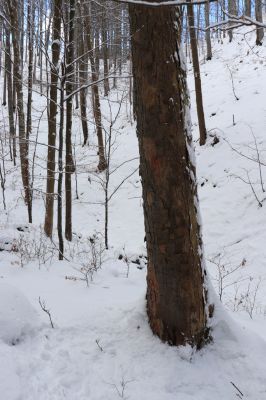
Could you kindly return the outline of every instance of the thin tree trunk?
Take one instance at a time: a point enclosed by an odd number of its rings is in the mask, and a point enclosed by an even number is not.
[[[27,206],[28,212],[28,217],[29,223],[32,223],[32,196],[30,184],[29,166],[28,151],[28,143],[26,139],[25,124],[25,120],[23,94],[22,76],[21,69],[21,57],[19,43],[19,39],[18,30],[15,28],[20,25],[18,25],[18,13],[17,15],[18,5],[17,0],[10,0],[8,3],[9,9],[9,13],[11,25],[12,37],[14,56],[13,71],[15,79],[15,83],[17,98],[17,105],[19,124],[19,141],[20,155],[21,169],[22,181],[24,189],[25,195],[25,202]]]
[[[232,16],[237,16],[236,0],[228,0],[228,8],[229,14],[234,15]],[[233,31],[234,30],[230,29],[228,31],[229,38],[229,42],[232,42],[233,36]],[[231,24],[232,26],[232,23],[228,24],[230,25]]]
[[[255,16],[257,21],[262,23],[263,22],[262,9],[262,0],[255,0]],[[262,46],[264,35],[264,28],[262,27],[256,27],[256,45]]]
[[[108,44],[107,27],[106,4],[104,4],[103,7],[103,11],[102,30],[102,45],[103,53],[104,73],[104,96],[108,96],[109,91],[110,91],[108,75],[109,74],[108,57]]]
[[[74,166],[72,152],[72,119],[73,97],[71,94],[73,92],[74,80],[74,32],[75,4],[75,0],[69,0],[69,19],[68,24],[69,28],[68,35],[68,41],[66,49],[66,95],[68,98],[66,102],[66,142],[65,150],[66,148],[65,165],[65,238],[70,241],[72,240],[72,185],[71,187],[72,174],[74,171]]]
[[[4,78],[3,91],[3,100],[2,105],[5,106],[6,106],[7,101],[6,103],[7,84],[7,75],[5,70],[4,74]]]
[[[207,51],[206,59],[209,60],[213,59],[212,58],[212,53],[211,40],[210,29],[207,29],[205,34]],[[210,24],[209,16],[210,12],[210,5],[208,0],[205,5],[205,27],[207,28]]]
[[[32,127],[32,119],[31,115],[32,107],[32,98],[33,76],[33,32],[34,10],[32,6],[32,0],[28,0],[28,14],[27,16],[28,20],[27,24],[28,36],[28,89],[27,108],[27,112],[26,133],[26,137],[28,140],[31,133]]]
[[[15,90],[14,86],[13,88],[12,71],[11,48],[10,41],[10,32],[7,28],[6,31],[6,53],[5,58],[6,68],[7,78],[8,100],[8,107],[9,123],[9,127],[10,135],[12,142],[13,158],[13,162],[15,166],[16,164],[16,140],[15,136],[16,136],[14,120],[13,94],[13,90]]]
[[[196,98],[197,111],[199,127],[200,137],[200,145],[204,145],[206,142],[206,137],[207,137],[204,113],[202,93],[200,70],[197,43],[194,24],[194,14],[193,5],[189,4],[187,7],[188,14],[188,18],[190,37],[191,49],[194,75]]]
[[[47,165],[46,201],[46,207],[44,229],[45,232],[48,237],[52,237],[53,227],[54,205],[54,196],[55,174],[55,155],[56,133],[57,98],[58,70],[58,65],[60,53],[61,22],[61,14],[62,0],[55,0],[53,13],[53,31],[52,54],[51,76],[50,93],[50,97],[48,113],[48,142]]]
[[[87,15],[86,20],[86,36],[87,50],[88,50],[91,67],[92,81],[94,84],[92,85],[93,103],[93,110],[96,128],[98,143],[98,152],[99,158],[98,169],[100,173],[105,170],[107,166],[104,153],[104,147],[102,127],[101,107],[100,106],[99,91],[97,81],[97,73],[93,53],[91,37],[91,29],[89,13],[87,12],[84,14]]]
[[[78,48],[79,52],[78,54],[80,58],[79,63],[79,82],[81,87],[85,84],[88,77],[88,56],[85,52],[84,39],[84,34],[85,30],[84,23],[84,19],[81,14],[80,3],[78,3],[78,13],[79,17],[78,24],[80,28],[78,31]],[[80,109],[82,126],[83,134],[83,145],[88,144],[89,133],[87,119],[87,89],[80,89]]]
[[[18,45],[20,49],[21,67],[21,74],[23,77],[23,68],[24,50],[24,0],[20,0],[18,1],[16,0],[16,3],[18,7],[17,12],[19,13],[18,24],[17,26],[19,26],[20,44],[19,41],[19,37],[18,40]]]
[[[94,54],[95,60],[95,71],[97,75],[97,77],[99,76],[100,66],[100,59],[99,36],[99,30],[96,26],[95,33],[95,52],[94,50],[95,56]]]
[[[40,31],[39,48],[39,53],[38,64],[40,72],[39,73],[40,88],[41,96],[43,93],[43,70],[42,72],[43,66],[43,53],[42,49],[43,45],[43,0],[40,0],[39,17],[39,27]]]
[[[57,227],[59,247],[59,260],[63,260],[64,248],[64,242],[62,228],[62,194],[63,172],[63,139],[64,117],[64,95],[65,73],[65,68],[62,62],[61,68],[62,72],[62,76],[60,86],[60,114],[59,137],[58,161],[58,186],[57,209]]]
[[[3,20],[1,16],[0,19],[0,76],[2,72],[2,55],[3,39]]]
[[[245,0],[245,15],[249,17],[251,17],[251,0]]]

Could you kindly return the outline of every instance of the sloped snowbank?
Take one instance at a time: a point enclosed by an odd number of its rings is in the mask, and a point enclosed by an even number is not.
[[[38,316],[35,310],[25,296],[16,288],[6,283],[0,282],[0,340],[9,345],[14,345],[20,341],[26,335],[32,332],[38,325]]]

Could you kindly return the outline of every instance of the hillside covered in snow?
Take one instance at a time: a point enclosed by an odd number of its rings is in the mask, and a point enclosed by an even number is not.
[[[91,113],[89,117],[90,146],[82,146],[81,124],[77,114],[73,122],[73,140],[75,144],[76,174],[73,180],[73,241],[66,244],[64,260],[58,261],[58,248],[56,234],[52,242],[44,236],[41,226],[43,224],[47,130],[46,99],[33,92],[33,124],[37,132],[30,149],[35,158],[34,171],[33,225],[28,224],[18,167],[5,160],[6,171],[5,210],[1,204],[0,218],[0,400],[119,400],[230,400],[236,399],[261,400],[266,399],[265,363],[266,355],[266,170],[266,45],[255,46],[255,35],[242,28],[235,32],[233,43],[214,41],[212,61],[206,61],[201,56],[201,74],[208,139],[205,146],[199,146],[192,66],[188,59],[188,81],[190,90],[193,134],[197,165],[197,175],[206,264],[215,300],[215,315],[212,321],[212,342],[197,352],[189,346],[175,348],[161,342],[150,330],[146,314],[146,257],[137,137],[126,93],[127,79],[119,79],[119,90],[113,90],[101,101],[104,127],[107,131],[112,130],[109,218],[109,249],[104,251],[104,175],[96,172],[96,137]],[[7,109],[2,105],[0,119],[1,136],[7,131]]]

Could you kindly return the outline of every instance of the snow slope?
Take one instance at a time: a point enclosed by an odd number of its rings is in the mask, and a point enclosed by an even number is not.
[[[266,399],[265,360],[266,356],[265,243],[265,206],[258,164],[234,151],[256,159],[256,142],[260,152],[261,161],[266,163],[265,121],[266,48],[253,48],[254,34],[242,35],[240,30],[233,43],[215,44],[213,61],[201,64],[206,123],[209,133],[218,135],[219,143],[212,147],[212,137],[202,149],[198,147],[193,80],[189,64],[189,80],[192,102],[192,116],[198,168],[199,194],[202,214],[205,251],[209,272],[216,291],[221,294],[223,305],[217,302],[213,328],[213,342],[196,354],[190,347],[174,348],[160,342],[150,331],[145,312],[146,267],[142,257],[139,265],[118,260],[119,254],[126,255],[133,261],[145,253],[140,181],[137,172],[130,177],[112,199],[110,206],[110,250],[103,255],[103,264],[87,287],[79,270],[89,257],[87,237],[103,230],[103,194],[95,168],[96,163],[93,139],[89,148],[77,147],[77,154],[79,198],[74,200],[74,244],[66,248],[66,256],[70,261],[57,262],[51,243],[47,243],[41,235],[39,227],[44,215],[42,195],[36,192],[34,203],[34,226],[27,229],[25,209],[20,193],[21,189],[18,172],[14,170],[7,180],[7,212],[1,209],[0,264],[0,400],[114,400],[119,398],[145,400],[228,400],[240,398],[252,400]],[[132,158],[112,175],[111,191],[138,166],[136,134],[129,121],[129,114],[124,105],[115,127],[117,138],[112,158],[112,169]],[[35,184],[41,190],[44,186],[45,147],[39,146],[35,174]],[[35,95],[36,112],[35,127],[45,105],[45,100]],[[44,116],[40,124],[38,141],[45,142],[47,121]],[[39,296],[49,310],[56,328],[51,328],[48,317],[39,306]],[[103,104],[106,130],[111,119],[108,103],[104,99]],[[74,127],[77,143],[81,143],[81,127],[76,119]],[[111,95],[113,115],[118,106],[114,102],[123,92]],[[37,249],[44,264],[34,259]],[[25,252],[23,258],[16,250],[17,246]],[[5,340],[5,332],[17,341]],[[231,73],[233,78],[236,99],[232,90]],[[13,321],[17,317],[21,318],[17,326]],[[254,195],[253,190],[261,203],[261,208]],[[265,181],[265,172],[262,166],[262,174]],[[41,253],[38,243],[45,252]]]

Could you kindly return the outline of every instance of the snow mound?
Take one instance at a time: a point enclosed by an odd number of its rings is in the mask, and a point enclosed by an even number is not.
[[[13,345],[19,342],[23,337],[31,332],[38,324],[38,316],[35,310],[24,295],[16,288],[1,282],[0,285],[0,339],[7,344],[11,344]]]

